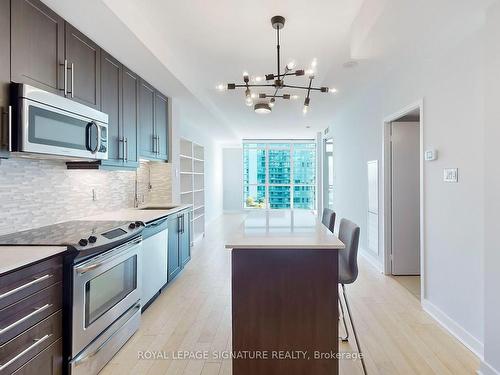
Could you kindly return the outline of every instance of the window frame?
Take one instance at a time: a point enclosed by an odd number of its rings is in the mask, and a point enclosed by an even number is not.
[[[317,169],[316,167],[318,158],[315,139],[305,139],[301,140],[276,140],[272,141],[262,140],[243,140],[242,154],[243,166],[245,159],[245,150],[264,150],[265,154],[265,183],[245,183],[245,169],[242,167],[243,191],[242,205],[244,210],[281,210],[308,209],[315,210],[317,203]],[[314,164],[312,168],[314,172],[314,182],[310,184],[302,183],[295,183],[295,163],[294,156],[296,144],[311,144],[315,146],[310,150],[314,152]],[[286,184],[269,183],[269,166],[270,150],[277,150],[288,151],[290,156],[290,183]],[[278,186],[290,187],[290,207],[286,208],[271,208],[270,204],[269,187],[280,187]],[[246,207],[245,190],[246,186],[252,186],[256,187],[261,186],[265,186],[264,208],[250,207]],[[294,201],[294,193],[295,187],[312,187],[314,200],[311,208],[295,208]],[[255,146],[245,147],[246,144],[258,144]],[[289,147],[282,146],[282,144],[289,144]]]

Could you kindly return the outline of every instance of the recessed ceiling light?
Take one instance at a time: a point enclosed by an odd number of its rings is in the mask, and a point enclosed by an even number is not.
[[[359,63],[357,61],[353,60],[350,60],[346,62],[343,65],[344,68],[353,68],[357,67]]]

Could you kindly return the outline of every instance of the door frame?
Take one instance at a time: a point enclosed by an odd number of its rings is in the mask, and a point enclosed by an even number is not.
[[[391,260],[392,248],[392,191],[391,150],[391,124],[407,114],[415,110],[419,110],[420,123],[419,127],[420,171],[420,257],[421,302],[426,298],[425,287],[425,231],[424,182],[425,177],[424,168],[424,99],[422,98],[415,102],[390,115],[383,119],[383,135],[382,166],[381,170],[382,176],[382,206],[384,211],[382,223],[382,240],[384,273],[387,275],[392,275],[392,264]]]

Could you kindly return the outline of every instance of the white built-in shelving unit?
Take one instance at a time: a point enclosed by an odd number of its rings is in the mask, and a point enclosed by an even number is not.
[[[204,235],[205,229],[205,201],[204,168],[204,147],[187,139],[181,138],[180,143],[180,176],[181,204],[193,204],[193,211],[191,220],[193,239],[194,241]]]

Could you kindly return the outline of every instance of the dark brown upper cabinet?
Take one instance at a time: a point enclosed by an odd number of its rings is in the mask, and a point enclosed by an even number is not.
[[[100,109],[109,115],[108,130],[108,159],[101,162],[101,165],[108,167],[129,168],[136,168],[138,164],[137,141],[137,112],[139,93],[139,78],[132,72],[124,67],[120,62],[104,51],[101,51],[101,104]]]
[[[58,94],[62,94],[64,74],[64,20],[38,0],[16,0],[11,2],[11,77],[12,82],[25,83]]]
[[[8,152],[9,142],[8,138],[9,124],[9,94],[10,72],[10,58],[9,53],[1,53],[0,56],[0,158],[8,156]],[[0,51],[10,51],[10,0],[0,0]]]
[[[124,161],[124,154],[125,146],[121,128],[122,116],[121,112],[122,104],[122,100],[121,96],[122,90],[122,73],[123,69],[120,63],[106,52],[102,51],[101,58],[101,81],[100,85],[101,91],[101,105],[100,110],[108,114],[108,162],[115,163]]]
[[[140,88],[139,122],[140,132],[140,156],[147,159],[154,160],[160,160],[167,161],[168,157],[168,99],[153,87],[141,79]]]
[[[154,106],[155,100],[155,89],[145,81],[141,79],[140,86],[139,113],[140,143],[140,156],[149,159],[156,159],[156,141],[154,129],[155,124],[154,123],[155,110]]]
[[[125,162],[126,166],[137,167],[139,159],[138,154],[138,142],[139,138],[138,125],[139,89],[140,79],[136,74],[124,67],[122,74],[123,97],[122,100],[122,128],[123,136],[126,141],[125,146]]]
[[[68,68],[67,75],[68,91],[72,99],[81,103],[98,109],[100,105],[100,75],[101,51],[100,47],[67,22],[66,24],[65,31],[65,51]]]
[[[156,159],[164,160],[168,160],[168,99],[163,95],[157,91],[155,91],[155,135],[157,140]]]

